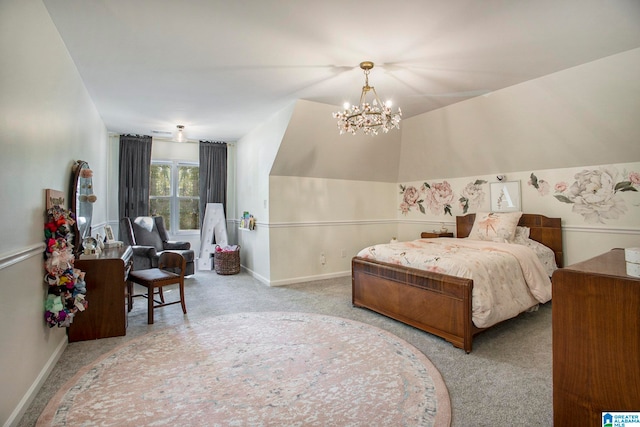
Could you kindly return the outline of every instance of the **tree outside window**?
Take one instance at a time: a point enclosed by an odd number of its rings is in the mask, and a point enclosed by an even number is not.
[[[158,215],[163,217],[167,230],[173,233],[184,231],[199,230],[199,166],[193,163],[162,161],[152,161],[150,176],[150,210],[152,215]]]

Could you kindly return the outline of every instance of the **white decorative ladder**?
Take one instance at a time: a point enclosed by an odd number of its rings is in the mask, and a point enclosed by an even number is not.
[[[201,233],[201,240],[199,257],[197,261],[197,270],[212,270],[213,266],[213,257],[216,245],[223,247],[228,245],[228,237],[223,206],[221,203],[207,203]]]

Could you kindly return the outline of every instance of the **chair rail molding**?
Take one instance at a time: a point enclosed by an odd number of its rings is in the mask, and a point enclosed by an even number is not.
[[[23,261],[34,256],[38,256],[42,257],[42,255],[46,247],[45,242],[34,244],[17,250],[13,252],[3,253],[5,254],[0,254],[0,270]]]

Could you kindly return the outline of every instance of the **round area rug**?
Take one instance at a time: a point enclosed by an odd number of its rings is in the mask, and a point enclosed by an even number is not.
[[[80,371],[51,399],[36,425],[126,426],[169,425],[198,426],[232,425],[325,426],[387,425],[400,426],[449,426],[451,417],[450,401],[446,387],[439,373],[426,356],[410,344],[392,334],[370,325],[342,318],[306,313],[278,312],[254,312],[220,316],[157,331],[127,342]]]

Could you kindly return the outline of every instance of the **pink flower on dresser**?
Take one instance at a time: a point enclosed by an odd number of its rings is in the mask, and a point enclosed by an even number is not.
[[[640,185],[640,173],[636,172],[631,172],[629,175],[629,181],[634,185]]]

